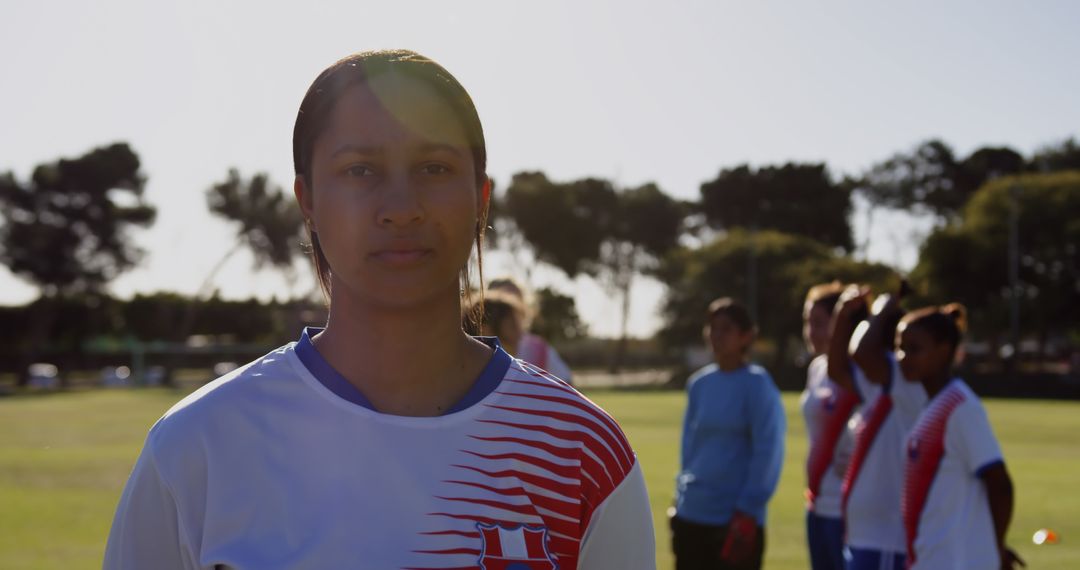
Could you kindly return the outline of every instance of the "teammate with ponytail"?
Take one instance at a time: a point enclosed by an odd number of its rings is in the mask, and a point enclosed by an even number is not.
[[[985,409],[979,399],[963,380],[952,376],[952,367],[967,323],[963,306],[953,305],[924,308],[905,316],[898,328],[900,365],[905,377],[922,385],[931,399],[907,438],[904,488],[902,506],[909,568],[920,570],[959,568],[974,570],[1012,569],[1024,563],[1004,542],[1013,511],[1013,486]]]

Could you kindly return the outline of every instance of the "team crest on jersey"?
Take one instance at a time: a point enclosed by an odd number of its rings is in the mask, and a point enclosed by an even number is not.
[[[834,412],[837,404],[838,396],[834,391],[824,401],[824,410],[830,413]]]
[[[479,565],[482,570],[559,570],[548,549],[548,536],[546,527],[521,525],[511,526],[478,523],[477,527],[481,533],[482,544]]]

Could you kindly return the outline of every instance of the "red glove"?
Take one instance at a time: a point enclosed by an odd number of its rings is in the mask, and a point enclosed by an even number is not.
[[[720,557],[721,561],[736,564],[741,563],[749,559],[753,553],[757,540],[758,529],[756,521],[752,516],[736,511],[729,523],[727,536],[721,550]]]

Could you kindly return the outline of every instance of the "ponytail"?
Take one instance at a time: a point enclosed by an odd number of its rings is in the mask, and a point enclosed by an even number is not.
[[[928,307],[914,311],[905,316],[902,322],[909,328],[918,327],[926,331],[934,338],[935,342],[945,342],[952,346],[955,351],[968,327],[966,307],[959,303],[951,303],[943,306]]]

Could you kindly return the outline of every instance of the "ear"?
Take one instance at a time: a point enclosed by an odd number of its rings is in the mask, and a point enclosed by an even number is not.
[[[302,176],[297,175],[294,180],[294,195],[301,210],[301,212],[310,229],[314,230],[314,219],[313,196],[311,190],[309,189]]]
[[[486,176],[480,188],[480,199],[478,203],[478,210],[477,212],[478,218],[482,216],[487,212],[489,207],[492,189],[492,180]]]

